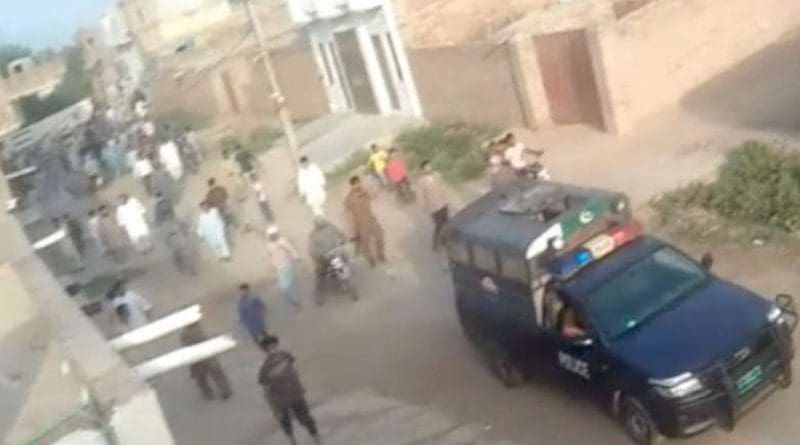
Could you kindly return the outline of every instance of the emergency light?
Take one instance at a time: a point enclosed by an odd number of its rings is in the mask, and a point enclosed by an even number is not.
[[[585,243],[577,249],[572,251],[565,255],[558,258],[551,263],[550,272],[555,275],[563,278],[574,274],[587,265],[606,256],[620,247],[638,238],[642,232],[642,227],[640,223],[633,221],[622,226],[614,228],[610,231],[596,236]]]

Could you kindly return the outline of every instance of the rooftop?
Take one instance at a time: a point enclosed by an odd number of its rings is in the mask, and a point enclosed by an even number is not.
[[[573,235],[584,230],[594,232],[596,223],[602,224],[606,219],[601,217],[612,211],[613,204],[620,202],[625,204],[623,209],[627,215],[627,198],[622,194],[609,191],[553,182],[540,182],[525,180],[503,189],[491,191],[474,202],[453,218],[449,228],[451,235],[494,247],[503,251],[527,257],[535,256],[546,248],[550,239],[558,238],[568,243]]]

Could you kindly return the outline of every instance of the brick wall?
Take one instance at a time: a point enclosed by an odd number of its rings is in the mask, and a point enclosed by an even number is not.
[[[152,84],[153,106],[158,114],[180,109],[213,118],[222,115],[238,114],[259,117],[271,117],[276,115],[263,65],[250,53],[223,61],[211,71],[204,71],[197,74],[190,70],[176,81],[174,69],[162,72]],[[282,87],[294,119],[305,120],[315,118],[327,113],[327,100],[311,53],[304,48],[287,48],[273,51],[273,62],[276,68],[278,80]]]
[[[489,123],[501,126],[511,126],[524,125],[524,117],[508,49],[505,45],[473,44],[439,48],[409,49],[408,55],[425,116],[430,119],[451,121],[458,120]]]
[[[606,99],[606,120],[611,130],[623,133],[630,129],[638,119],[678,102],[687,92],[726,70],[800,26],[800,0],[656,0],[618,21],[601,26],[597,31],[594,48],[599,61],[596,66],[600,78],[605,80],[605,89],[599,93]]]

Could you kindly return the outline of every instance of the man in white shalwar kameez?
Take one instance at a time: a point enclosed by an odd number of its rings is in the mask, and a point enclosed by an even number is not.
[[[159,160],[176,182],[181,180],[183,176],[183,165],[178,145],[171,139],[165,139],[159,147]]]
[[[206,202],[200,203],[201,212],[197,224],[197,234],[202,241],[215,253],[220,260],[225,261],[230,260],[231,254],[229,245],[226,234],[226,228],[224,220],[218,210],[214,207],[209,206]]]
[[[120,204],[117,208],[116,213],[117,224],[124,229],[135,249],[139,252],[145,252],[151,249],[152,245],[150,239],[150,229],[145,217],[146,210],[140,201],[125,194],[120,196]]]
[[[298,171],[297,182],[298,191],[315,216],[324,216],[324,205],[327,197],[325,188],[326,184],[325,176],[319,167],[308,160],[306,156],[300,159],[300,167]]]

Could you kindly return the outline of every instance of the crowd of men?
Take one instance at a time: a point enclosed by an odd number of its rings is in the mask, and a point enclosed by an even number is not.
[[[198,253],[194,245],[197,240],[220,262],[230,262],[233,256],[232,234],[255,231],[263,237],[262,249],[275,276],[280,294],[287,303],[299,311],[303,305],[297,286],[301,253],[276,225],[276,212],[270,204],[268,185],[261,179],[270,175],[251,152],[238,146],[222,152],[222,174],[202,178],[206,185],[205,195],[190,206],[199,208],[195,221],[186,221],[176,212],[186,174],[197,174],[203,161],[213,158],[189,126],[179,134],[167,125],[158,129],[145,111],[139,111],[137,121],[128,127],[116,129],[99,147],[83,152],[83,167],[92,191],[97,192],[121,176],[132,175],[142,189],[125,191],[117,196],[115,206],[109,203],[92,207],[83,219],[69,214],[54,222],[65,231],[76,257],[83,258],[91,244],[99,254],[118,264],[127,262],[132,255],[148,255],[156,245],[165,245],[177,270],[188,275],[198,274]],[[355,243],[355,251],[372,267],[385,266],[387,258],[383,227],[373,205],[376,194],[385,189],[393,190],[400,202],[410,203],[419,196],[433,226],[432,246],[435,251],[444,245],[442,231],[449,217],[449,204],[443,180],[427,161],[422,163],[416,191],[412,186],[407,165],[398,150],[374,146],[371,150],[368,167],[376,187],[371,186],[366,178],[356,175],[349,178],[349,189],[342,203],[348,223],[345,231],[325,217],[328,197],[328,184],[322,169],[305,156],[299,159],[295,188],[307,207],[310,230],[308,254],[315,279],[315,293],[321,292],[329,252],[351,241]],[[291,441],[295,444],[292,417],[304,426],[318,444],[319,436],[308,407],[292,355],[280,349],[278,340],[268,328],[268,310],[265,301],[246,284],[240,284],[237,317],[243,329],[266,354],[258,379],[278,422]],[[134,329],[151,322],[152,304],[121,280],[107,292],[109,316],[118,333]],[[232,395],[231,385],[218,360],[211,358],[192,365],[189,371],[204,398],[228,400]],[[183,330],[180,340],[183,345],[198,344],[207,338],[199,323]],[[267,228],[259,231],[242,215],[241,206],[248,199],[252,199],[263,219],[256,225]],[[152,202],[142,202],[136,195],[147,197]]]

